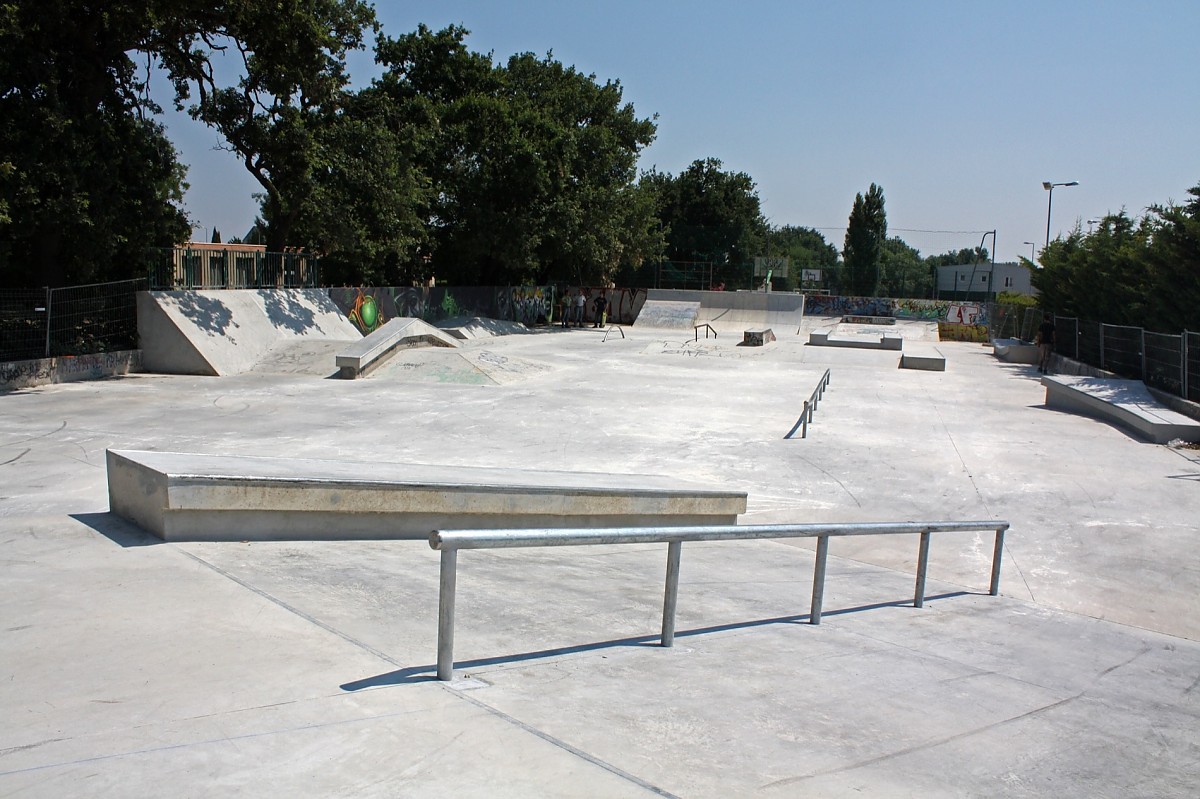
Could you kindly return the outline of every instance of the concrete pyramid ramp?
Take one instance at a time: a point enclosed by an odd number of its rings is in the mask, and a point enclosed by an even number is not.
[[[289,343],[327,341],[349,342],[360,339],[361,335],[323,289],[281,289],[277,290],[163,291],[140,292],[138,296],[138,323],[145,371],[177,374],[232,375],[254,370],[260,362],[269,363]],[[335,366],[330,358],[329,371]]]
[[[694,325],[707,323],[716,330],[739,333],[749,329],[771,328],[776,335],[798,335],[804,316],[804,295],[783,292],[711,291],[650,289],[645,304],[639,313],[636,324],[642,326],[692,330]]]

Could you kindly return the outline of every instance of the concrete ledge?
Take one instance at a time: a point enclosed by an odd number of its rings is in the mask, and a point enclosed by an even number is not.
[[[1046,388],[1046,406],[1114,422],[1153,443],[1164,444],[1176,439],[1192,442],[1200,442],[1200,422],[1169,409],[1156,400],[1141,381],[1090,377],[1064,376],[1044,376],[1041,381]]]
[[[924,347],[912,352],[906,352],[901,355],[900,368],[930,371],[946,371],[946,359],[940,351],[932,347]]]
[[[336,365],[340,370],[339,375],[344,379],[353,379],[363,376],[384,363],[398,350],[424,346],[458,347],[456,340],[446,333],[418,319],[412,318],[401,318],[391,320],[360,340],[355,342],[336,356]]]
[[[883,335],[877,340],[862,338],[831,338],[828,332],[811,331],[808,344],[815,346],[839,347],[899,351],[903,350],[903,337]]]
[[[994,356],[1001,361],[1009,363],[1035,364],[1039,363],[1040,357],[1039,347],[1035,344],[1016,339],[997,339],[992,342]]]
[[[775,335],[770,327],[765,329],[747,330],[744,333],[743,345],[748,346],[763,346],[767,343],[773,342],[777,340]]]
[[[426,539],[432,529],[460,528],[670,526],[706,524],[734,524],[746,508],[746,493],[701,486],[658,476],[544,471],[393,463],[371,463],[159,452],[107,450],[110,511],[167,541]]]
[[[847,315],[842,317],[842,322],[847,323],[867,324],[878,325],[895,325],[897,320],[893,317],[889,317],[865,315]]]

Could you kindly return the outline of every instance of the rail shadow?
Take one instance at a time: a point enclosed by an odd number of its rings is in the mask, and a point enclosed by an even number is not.
[[[455,662],[455,669],[467,669],[540,660],[600,650],[635,647],[657,646],[660,639],[659,634],[650,634],[500,656]],[[340,685],[341,690],[351,692],[370,688],[436,681],[436,664],[407,667]],[[808,623],[811,614],[806,613],[708,626],[675,632],[675,639],[781,624]],[[891,607],[912,607],[912,599],[869,604],[826,611],[821,614],[823,618]],[[926,602],[971,595],[987,595],[981,592],[955,591],[925,597]]]

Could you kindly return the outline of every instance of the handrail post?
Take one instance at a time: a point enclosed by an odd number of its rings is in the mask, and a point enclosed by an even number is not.
[[[661,641],[661,647],[672,647],[674,638],[682,541],[669,541],[665,584]]]
[[[441,550],[438,631],[437,675],[439,680],[448,681],[453,679],[454,610],[455,604],[457,549],[450,548]]]
[[[814,563],[812,597],[810,609],[810,623],[816,625],[820,624],[822,612],[824,585],[825,581],[829,536],[823,535],[817,537],[817,545]]]
[[[923,607],[924,600],[930,538],[931,534],[928,530],[920,533],[920,541],[914,600],[914,607],[919,608]]]
[[[807,429],[809,418],[809,403],[805,399],[802,414],[802,433],[801,438],[803,439],[807,437]]]
[[[991,579],[989,593],[992,597],[998,595],[1003,547],[1004,545],[1005,527],[998,527],[996,531],[992,567]]]

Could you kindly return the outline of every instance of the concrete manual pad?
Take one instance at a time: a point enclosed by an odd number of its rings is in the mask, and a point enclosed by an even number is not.
[[[611,527],[645,525],[733,524],[746,507],[746,493],[702,487],[661,476],[455,467],[410,463],[357,462],[111,450],[106,454],[111,511],[168,541],[313,540],[427,538],[433,528],[522,527]]]
[[[1177,439],[1190,442],[1200,442],[1200,422],[1171,410],[1160,403],[1151,395],[1142,381],[1082,376],[1047,376],[1040,380],[1046,388],[1046,407],[1066,410],[1114,422],[1151,442],[1163,444]]]
[[[383,368],[368,380],[338,381],[307,374],[141,375],[8,391],[0,399],[0,795],[28,796],[565,797],[1185,797],[1200,795],[1200,554],[1194,544],[1200,509],[1200,450],[1147,445],[1088,417],[1046,412],[1040,376],[1029,366],[1001,363],[979,344],[941,342],[947,372],[897,370],[895,352],[804,346],[805,337],[783,336],[769,348],[736,348],[740,334],[702,351],[634,326],[605,343],[598,331],[538,331],[444,353],[485,352],[550,370],[504,386],[417,382]],[[911,607],[917,537],[861,537],[831,541],[822,625],[807,624],[813,542],[769,541],[683,545],[675,647],[658,647],[666,547],[629,545],[459,553],[455,683],[435,681],[439,555],[423,541],[164,542],[108,512],[105,450],[140,449],[381,463],[404,461],[500,469],[654,474],[749,493],[745,524],[992,518],[1009,520],[999,597],[986,597],[991,535],[933,535],[925,608]],[[826,367],[832,379],[805,439],[785,437]]]

